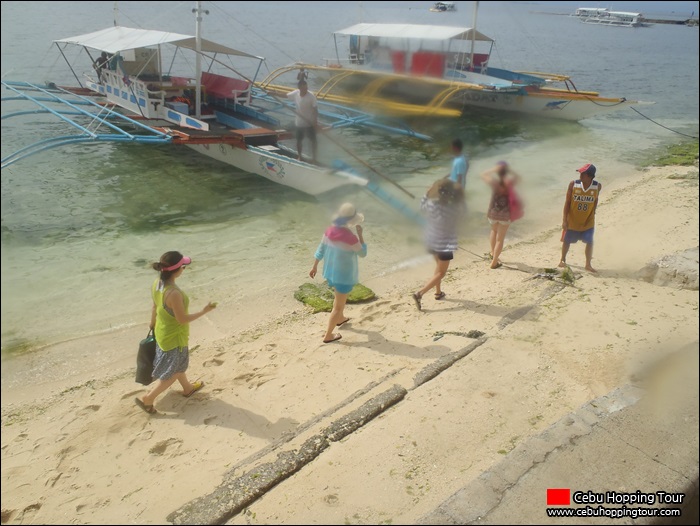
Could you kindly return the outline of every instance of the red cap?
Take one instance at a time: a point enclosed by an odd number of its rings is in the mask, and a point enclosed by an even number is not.
[[[589,163],[576,170],[578,172],[582,174],[587,172],[589,176],[594,177],[595,177],[596,171],[596,167],[592,164]]]

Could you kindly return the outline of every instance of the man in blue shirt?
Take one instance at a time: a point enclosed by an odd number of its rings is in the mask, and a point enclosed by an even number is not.
[[[451,180],[460,186],[463,191],[466,186],[466,177],[469,166],[466,156],[462,153],[463,145],[461,139],[457,138],[452,141],[452,150],[455,157],[452,164],[452,168],[449,177]]]

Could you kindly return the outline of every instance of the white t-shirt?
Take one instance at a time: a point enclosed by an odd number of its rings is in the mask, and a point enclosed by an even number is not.
[[[293,100],[296,106],[297,114],[295,118],[295,125],[298,127],[313,127],[316,123],[316,118],[317,114],[316,110],[317,106],[316,96],[309,91],[302,97],[298,89],[287,94],[287,98]]]

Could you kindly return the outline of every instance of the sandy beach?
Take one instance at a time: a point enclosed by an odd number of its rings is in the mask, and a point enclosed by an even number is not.
[[[448,297],[439,303],[428,294],[420,313],[409,296],[433,273],[431,261],[368,280],[360,279],[377,293],[377,301],[347,307],[351,322],[342,327],[343,340],[326,346],[321,342],[327,313],[313,314],[292,298],[265,300],[191,324],[192,352],[188,376],[206,382],[203,390],[189,399],[173,388],[157,400],[158,415],[146,415],[133,402],[145,389],[133,381],[136,347],[147,326],[71,341],[3,363],[2,393],[2,524],[168,524],[187,503],[299,446],[311,435],[394,385],[407,390],[400,402],[321,453],[317,458],[229,520],[234,524],[284,524],[413,523],[527,439],[583,404],[629,382],[662,357],[698,339],[698,291],[641,281],[637,272],[653,260],[698,246],[697,167],[653,167],[610,182],[598,165],[603,191],[597,214],[593,275],[584,271],[583,244],[572,245],[567,259],[576,278],[572,284],[541,275],[559,262],[562,199],[544,210],[548,227],[506,238],[502,268],[491,271],[482,256],[489,243],[462,246],[442,286]],[[471,345],[475,348],[433,380],[416,387],[414,377],[428,365]],[[83,367],[80,362],[97,346],[110,346],[117,358]],[[49,369],[62,371],[50,382],[41,381],[41,372]],[[479,340],[466,336],[471,330],[483,333]],[[371,257],[371,228],[367,234]]]

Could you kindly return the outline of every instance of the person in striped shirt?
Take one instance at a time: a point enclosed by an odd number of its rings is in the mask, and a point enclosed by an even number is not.
[[[421,210],[426,218],[425,243],[428,250],[435,258],[436,267],[433,275],[423,288],[412,295],[418,310],[422,310],[422,296],[435,287],[435,300],[444,300],[445,294],[441,288],[441,283],[458,248],[458,228],[465,211],[464,192],[462,186],[448,178],[443,178],[433,184],[421,201]]]

